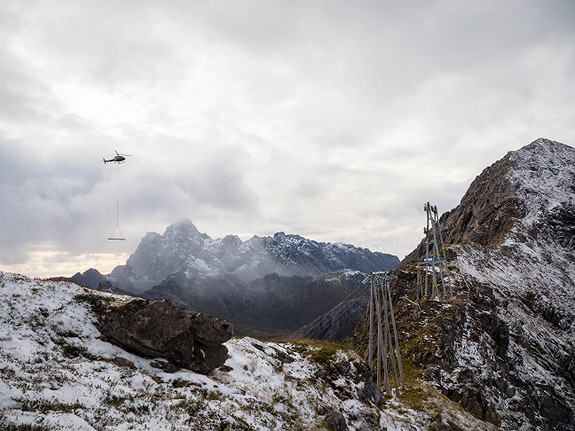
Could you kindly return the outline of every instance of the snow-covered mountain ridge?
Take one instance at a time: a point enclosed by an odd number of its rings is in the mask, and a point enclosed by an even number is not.
[[[283,276],[317,276],[338,270],[349,269],[366,272],[393,268],[399,261],[398,257],[342,243],[324,243],[304,238],[298,235],[279,232],[270,237],[254,237],[245,241],[234,235],[229,235],[219,239],[212,239],[206,233],[201,233],[188,218],[168,226],[164,234],[148,233],[127,261],[125,266],[116,267],[109,278],[127,291],[138,293],[157,285],[167,277],[177,272],[183,274],[190,279],[226,277],[241,283],[247,283],[273,273]]]
[[[376,406],[377,396],[364,363],[355,352],[335,348],[296,343],[263,342],[249,338],[235,338],[225,343],[230,353],[225,366],[205,376],[185,369],[168,374],[153,365],[158,360],[139,357],[105,341],[97,328],[94,299],[111,304],[124,304],[133,298],[88,290],[72,283],[29,279],[22,276],[0,272],[0,429],[17,430],[75,430],[79,431],[136,430],[172,431],[185,430],[363,430],[413,431],[455,429],[494,430],[491,426],[476,420],[453,405],[446,406],[438,417],[435,411],[418,408],[396,399],[386,401],[382,410]],[[426,387],[435,403],[440,402],[440,396]],[[445,428],[447,423],[460,428]]]
[[[448,397],[479,418],[490,422],[505,430],[575,430],[575,151],[574,147],[541,138],[503,158],[487,168],[474,180],[458,206],[440,218],[455,295],[451,300],[416,303],[416,263],[426,254],[423,242],[394,270],[399,279],[393,283],[397,317],[403,334],[402,348],[408,362],[424,371],[426,378]],[[364,344],[366,326],[364,321],[354,334],[357,345]]]

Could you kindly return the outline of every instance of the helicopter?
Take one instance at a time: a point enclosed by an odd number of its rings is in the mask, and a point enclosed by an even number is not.
[[[115,149],[116,156],[108,160],[107,161],[104,157],[103,160],[103,161],[106,165],[106,163],[111,162],[121,163],[125,162],[125,158],[126,156],[130,156],[132,155],[122,154],[118,153]]]

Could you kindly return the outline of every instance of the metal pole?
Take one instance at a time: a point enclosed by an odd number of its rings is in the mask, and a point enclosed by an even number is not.
[[[377,351],[377,368],[376,372],[377,378],[377,386],[379,390],[381,387],[381,369],[382,349],[384,348],[383,341],[382,327],[381,316],[381,310],[379,298],[378,289],[376,289],[376,303],[377,323],[378,327],[377,330],[378,334]],[[386,387],[386,393],[388,390]]]
[[[452,296],[452,291],[451,278],[447,264],[446,254],[445,251],[445,247],[439,222],[439,217],[437,217],[437,226],[439,233],[441,244],[443,255],[443,259],[446,266],[446,270],[448,278],[449,292],[451,298]]]
[[[433,218],[433,209],[432,212],[432,218],[431,222],[432,226],[433,238],[434,243],[433,248],[433,257],[432,261],[433,265],[434,283],[435,290],[434,292],[435,296],[438,296],[438,292],[436,280],[436,273],[435,269],[436,263],[438,260],[439,254],[437,242],[437,238],[434,219]],[[440,264],[440,268],[441,274],[443,274],[442,270]],[[443,276],[441,279],[443,285]]]
[[[404,378],[403,374],[401,358],[399,348],[399,343],[395,320],[391,295],[389,287],[389,283],[386,283],[388,298],[390,306],[390,311],[392,326],[394,334],[395,344],[395,350],[397,358],[398,367],[400,372],[400,376],[402,389],[406,388],[405,387]]]
[[[382,359],[384,374],[384,385],[386,393],[390,393],[389,378],[388,368],[387,364],[388,350],[388,339],[389,331],[387,317],[387,311],[383,293],[381,285],[377,286],[378,298],[378,303],[384,307],[385,325],[385,333],[382,329],[382,334],[379,341],[382,346]]]
[[[417,272],[417,284],[416,282],[417,295],[416,299],[418,303],[421,302],[420,295],[421,286],[420,285],[420,270],[418,267]]]
[[[429,202],[427,202],[424,207],[425,210],[427,215],[426,241],[426,253],[424,261],[425,261],[425,293],[424,297],[428,299],[428,267],[429,263],[428,260],[429,252]]]
[[[374,309],[375,291],[374,287],[373,272],[370,276],[371,278],[371,290],[370,294],[369,315],[369,330],[368,353],[368,365],[371,371],[373,368],[373,350],[374,316]]]
[[[439,246],[436,239],[437,239],[438,222],[437,218],[438,218],[437,210],[438,209],[434,208],[434,217],[432,221],[433,226],[434,238],[434,249],[435,249],[434,253],[436,254],[440,272],[441,278],[441,285],[443,289],[443,294],[445,298],[446,292],[444,280],[444,275],[443,266],[444,262],[440,259]],[[442,247],[444,245],[441,243]]]
[[[398,383],[396,367],[393,351],[392,341],[389,322],[388,313],[388,307],[389,309],[388,300],[388,295],[383,292],[383,287],[382,285],[381,293],[383,297],[384,316],[385,332],[385,344],[388,349],[389,354],[391,361],[391,365],[393,373],[395,387],[396,389],[396,395],[398,392]],[[384,359],[386,368],[387,368],[387,354]]]

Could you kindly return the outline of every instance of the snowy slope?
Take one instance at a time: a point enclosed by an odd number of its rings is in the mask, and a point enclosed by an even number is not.
[[[320,348],[303,344],[262,342],[249,338],[235,338],[226,343],[230,353],[224,369],[217,370],[206,376],[183,370],[173,373],[166,373],[153,366],[155,360],[135,356],[103,340],[96,326],[95,300],[122,303],[131,298],[91,291],[71,283],[34,280],[12,274],[0,273],[0,413],[0,428],[19,429],[15,427],[29,425],[41,430],[65,429],[84,430],[206,430],[223,429],[246,430],[324,430],[336,419],[343,419],[350,430],[426,430],[435,419],[430,414],[414,410],[397,400],[389,400],[382,411],[370,403],[364,364],[355,353],[340,350],[332,353],[327,362]],[[489,430],[493,428],[474,420],[458,408],[445,412],[445,418],[467,429]]]
[[[575,425],[575,281],[575,211],[575,149],[559,143],[541,139],[518,151],[510,154],[509,158],[513,167],[508,176],[524,209],[524,217],[518,219],[507,233],[502,244],[494,249],[471,243],[454,247],[457,267],[469,286],[482,286],[492,291],[494,296],[493,312],[509,332],[504,358],[509,366],[495,369],[490,365],[498,361],[471,352],[478,344],[471,341],[469,330],[465,333],[455,351],[461,366],[446,375],[446,380],[455,379],[474,357],[475,367],[485,370],[482,378],[484,382],[496,380],[507,382],[504,389],[496,388],[486,391],[485,396],[498,408],[507,428],[512,430],[518,418],[526,424],[524,429],[572,429]],[[510,372],[510,378],[503,375]]]

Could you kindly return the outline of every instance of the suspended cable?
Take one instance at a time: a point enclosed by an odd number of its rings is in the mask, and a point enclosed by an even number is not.
[[[118,162],[117,167],[117,176],[116,199],[116,224],[111,234],[108,238],[109,241],[124,241],[125,239],[121,230],[119,223],[119,189],[120,169],[120,165]],[[116,233],[118,231],[119,235]]]
[[[358,287],[349,294],[335,306],[332,309],[342,306],[340,309],[341,312],[346,312],[353,307],[353,301],[363,296],[367,296],[368,292],[363,292],[364,286],[360,284]],[[333,326],[325,319],[318,321],[319,327],[309,332],[307,338],[314,339],[318,338]],[[324,327],[321,326],[321,322],[326,322]]]

